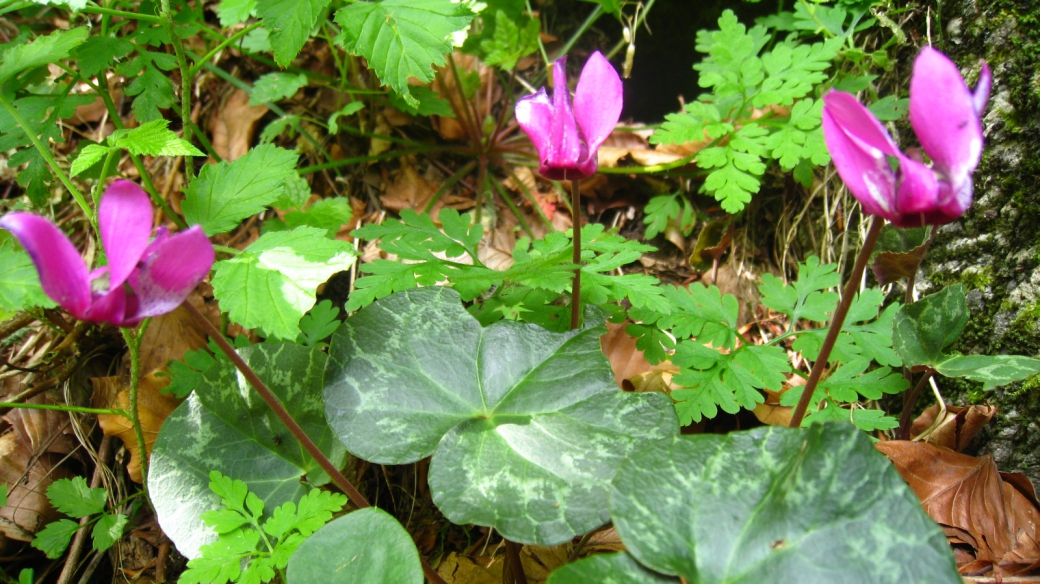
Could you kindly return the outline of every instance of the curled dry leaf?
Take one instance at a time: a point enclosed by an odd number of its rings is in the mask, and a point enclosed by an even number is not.
[[[972,559],[961,556],[961,560],[971,560],[960,566],[962,573],[973,572],[986,565],[992,565],[998,574],[1006,575],[1018,573],[1040,560],[1040,512],[1030,483],[1012,475],[1001,475],[990,456],[973,457],[921,442],[889,441],[876,444],[877,448],[888,457],[921,501],[928,514],[945,529],[950,543],[970,545],[974,553]]]
[[[437,572],[450,584],[500,584],[511,581],[512,575],[506,567],[504,556],[504,547],[490,545],[487,551],[489,556],[472,557],[451,553],[438,565]],[[571,543],[551,547],[526,545],[519,552],[528,584],[542,584],[547,580],[550,573],[568,562],[572,545]]]
[[[205,347],[206,337],[187,311],[180,307],[170,313],[153,319],[141,341],[141,377],[138,393],[138,408],[147,454],[149,454],[163,423],[182,400],[160,393],[170,382],[170,378],[156,374],[165,371],[168,361],[172,359],[182,359],[186,351]],[[121,375],[90,379],[94,388],[93,407],[130,410],[129,372],[125,369]],[[141,482],[141,462],[135,434],[129,420],[120,415],[102,414],[97,417],[104,434],[120,438],[131,456],[127,468],[128,474],[134,481]],[[210,313],[196,294],[188,299],[205,314]]]
[[[934,404],[915,419],[911,428],[911,437],[915,439],[930,428],[934,428],[924,440],[930,444],[960,452],[966,448],[972,439],[997,413],[997,408],[993,406],[948,406],[941,420],[937,424],[936,419],[940,411],[939,404]]]
[[[422,212],[438,189],[417,172],[413,166],[402,159],[402,166],[391,183],[386,187],[386,193],[379,198],[386,209],[396,212],[406,209],[412,209],[418,212]]]
[[[658,392],[670,395],[671,391],[679,386],[672,384],[672,377],[679,372],[679,368],[666,360],[652,367],[644,373],[623,381],[622,385],[622,389],[626,391],[643,392]]]
[[[636,341],[624,329],[630,322],[619,324],[609,323],[605,324],[609,332],[600,338],[601,347],[603,352],[609,360],[618,386],[623,388],[625,382],[635,377],[651,371],[651,364],[645,359],[643,351],[636,348]]]
[[[249,106],[250,95],[241,90],[235,90],[231,95],[219,113],[211,118],[210,127],[212,134],[212,146],[215,152],[225,160],[230,162],[246,154],[251,146],[256,122],[268,112],[268,107],[264,105]]]

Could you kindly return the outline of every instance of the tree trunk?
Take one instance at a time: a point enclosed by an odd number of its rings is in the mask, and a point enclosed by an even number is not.
[[[931,6],[933,44],[957,62],[970,82],[977,78],[979,58],[987,60],[994,74],[994,85],[984,122],[986,142],[981,164],[974,175],[975,203],[961,220],[940,228],[926,261],[920,292],[931,293],[944,285],[960,282],[967,286],[971,320],[955,348],[963,353],[1039,355],[1040,349],[1040,177],[1040,3],[1035,0],[940,0]],[[1023,472],[1040,487],[1040,375],[1025,381],[983,392],[981,385],[952,379],[939,380],[945,401],[955,404],[990,402],[999,408],[999,415],[975,441],[975,454],[992,454],[1001,470]]]

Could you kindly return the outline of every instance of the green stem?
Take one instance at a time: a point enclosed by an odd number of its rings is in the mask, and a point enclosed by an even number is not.
[[[184,129],[182,138],[190,144],[192,135],[188,129],[192,125],[191,116],[191,87],[194,77],[188,64],[184,48],[181,39],[177,36],[173,21],[173,12],[170,6],[170,0],[161,0],[161,23],[170,37],[173,45],[181,77],[181,100],[180,115]],[[184,156],[185,176],[185,189],[189,186],[195,177],[194,170],[194,159],[190,156]]]
[[[59,180],[69,191],[87,218],[92,218],[93,214],[89,205],[80,191],[73,185],[65,172],[60,168],[49,149],[40,140],[36,133],[5,95],[0,91],[0,103],[9,113],[17,124],[23,129],[32,143]]]
[[[203,67],[203,63],[209,62],[215,55],[250,32],[262,26],[262,22],[256,22],[226,39],[211,50],[198,61],[195,65],[191,67],[188,73],[192,79]]]
[[[234,248],[212,244],[213,249],[217,252],[225,253],[234,256],[236,256],[242,253],[240,250]]]
[[[514,214],[523,230],[531,240],[536,239],[530,227],[511,198],[507,194],[503,186],[496,178],[492,176],[491,183],[494,189],[503,201],[510,209]]]
[[[506,166],[505,169],[527,199],[534,209],[546,228],[551,233],[557,231],[549,219],[545,214],[537,200],[526,186],[509,166]]]
[[[129,350],[130,362],[130,380],[129,397],[130,419],[139,452],[142,484],[147,488],[148,466],[148,455],[140,419],[140,413],[138,408],[140,377],[140,345],[141,339],[151,319],[146,319],[141,325],[137,331],[129,328],[121,329]]]
[[[0,402],[0,408],[13,408],[30,409],[47,410],[69,412],[102,415],[117,415],[130,418],[130,413],[124,410],[114,409],[94,408],[64,405],[24,403],[12,402]]]
[[[572,180],[572,196],[571,200],[572,218],[572,235],[573,248],[572,263],[576,265],[572,287],[572,300],[570,329],[577,329],[580,321],[580,278],[582,269],[581,262],[581,229],[580,180]]]
[[[362,163],[397,158],[439,149],[435,147],[429,147],[427,148],[390,151],[376,156],[365,156],[349,158],[301,168],[298,172],[302,175],[328,169],[336,169],[345,166]]]
[[[635,34],[635,30],[639,28],[644,22],[647,15],[655,4],[656,0],[649,0],[639,13],[632,30],[633,35]],[[611,59],[627,44],[624,40],[620,40],[606,55],[607,59]]]
[[[120,150],[114,147],[106,156],[104,161],[102,167],[97,183],[92,191],[92,196],[95,210],[99,208],[100,199],[102,195],[102,191],[106,180],[110,173],[112,164]],[[92,221],[97,222],[96,211]]]
[[[867,235],[845,287],[839,304],[833,315],[829,330],[822,345],[818,356],[813,365],[801,396],[792,416],[789,427],[796,428],[800,426],[817,385],[827,364],[831,352],[843,325],[845,318],[854,298],[865,269],[885,221],[874,216]]]
[[[86,6],[79,10],[83,13],[120,17],[156,24],[162,24],[162,18],[154,15],[105,8],[98,6]]]
[[[436,192],[424,209],[423,213],[428,214],[443,195],[473,169],[476,165],[476,161],[471,160],[462,167],[447,179]]]

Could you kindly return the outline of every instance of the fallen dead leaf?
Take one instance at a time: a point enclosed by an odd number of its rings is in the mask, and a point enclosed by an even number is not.
[[[56,479],[72,477],[72,473],[59,464],[63,457],[48,453],[37,455],[19,437],[14,431],[0,437],[0,478],[8,487],[8,504],[0,509],[0,532],[5,538],[25,542],[31,541],[37,532],[47,524],[57,519],[60,515],[51,505],[45,494],[47,489]]]
[[[602,350],[610,362],[618,387],[624,387],[624,382],[651,370],[651,364],[645,359],[643,351],[636,348],[636,340],[625,332],[625,327],[631,323],[627,322],[621,324],[607,323],[608,333],[600,338]]]
[[[1023,485],[1019,479],[1004,480],[990,456],[973,457],[921,442],[901,441],[879,442],[876,447],[888,457],[921,501],[928,514],[946,529],[948,538],[954,543],[971,545],[975,560],[961,566],[962,573],[976,572],[980,566],[990,563],[999,574],[1014,575],[1040,560],[1037,542],[1040,537],[1040,512],[1035,503],[1035,495],[1030,484],[1027,493],[1022,492]]]
[[[227,161],[232,161],[246,154],[251,146],[255,126],[258,120],[270,110],[264,105],[249,106],[250,95],[241,90],[235,90],[230,96],[224,106],[216,116],[212,116],[209,129],[212,133],[212,147],[217,154]]]
[[[386,187],[386,193],[379,198],[387,210],[398,212],[405,209],[411,209],[419,212],[423,211],[438,189],[418,173],[414,166],[402,160],[402,166],[390,184]]]
[[[637,375],[623,382],[622,387],[625,391],[644,392],[659,392],[668,394],[678,386],[672,385],[672,377],[681,370],[669,361],[664,361],[656,365],[651,367],[651,369],[643,374]]]
[[[499,546],[490,556],[471,557],[454,553],[449,554],[437,567],[437,572],[450,584],[500,584],[513,582],[511,573],[506,567],[504,548]],[[520,552],[520,556],[528,584],[543,584],[547,579],[551,572],[567,563],[573,546],[568,543],[552,547],[528,545],[523,546]]]
[[[655,149],[645,148],[633,148],[601,147],[598,152],[598,158],[599,166],[607,168],[614,168],[619,166],[620,161],[627,157],[629,157],[640,166],[649,166],[672,163],[688,156],[675,153],[663,152]]]
[[[933,404],[914,420],[911,429],[911,437],[915,438],[935,425],[935,429],[925,438],[925,442],[938,446],[961,452],[967,447],[971,440],[997,413],[997,408],[993,406],[947,406],[943,419],[936,425],[936,417],[940,411],[939,404]]]

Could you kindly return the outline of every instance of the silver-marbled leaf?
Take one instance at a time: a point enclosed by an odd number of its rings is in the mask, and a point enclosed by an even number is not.
[[[767,427],[724,435],[681,436],[665,439],[633,454],[620,468],[612,486],[610,504],[614,524],[631,554],[649,569],[706,584],[757,584],[763,582],[802,582],[846,584],[925,582],[940,584],[961,582],[951,551],[941,530],[925,513],[919,501],[886,458],[877,452],[866,435],[846,422],[831,422],[802,429]]]
[[[587,584],[591,583],[604,584],[680,584],[678,578],[657,573],[643,566],[626,552],[599,554],[568,564],[557,569],[550,574],[547,584]]]
[[[494,526],[505,538],[524,543],[555,545],[607,522],[606,492],[618,466],[628,453],[645,442],[677,433],[677,420],[669,400],[661,394],[629,394],[618,392],[609,364],[600,349],[599,337],[606,332],[602,325],[558,334],[533,325],[503,320],[484,328],[462,307],[458,293],[450,288],[436,287],[399,292],[380,300],[349,318],[332,338],[325,393],[328,422],[349,450],[365,460],[386,464],[406,464],[432,455],[429,482],[435,503],[452,522]]]
[[[299,500],[310,488],[302,479],[315,486],[328,482],[328,476],[304,450],[253,389],[227,360],[219,360],[205,375],[193,394],[166,419],[156,441],[151,459],[148,486],[160,525],[182,554],[189,558],[197,557],[201,546],[216,539],[215,532],[200,521],[203,512],[220,508],[219,498],[209,490],[209,472],[216,470],[231,478],[241,480],[265,502],[265,514],[285,502]],[[308,435],[335,464],[344,461],[345,451],[326,423],[322,398],[322,378],[327,358],[323,352],[294,344],[265,343],[238,350],[243,358],[266,383]]]

